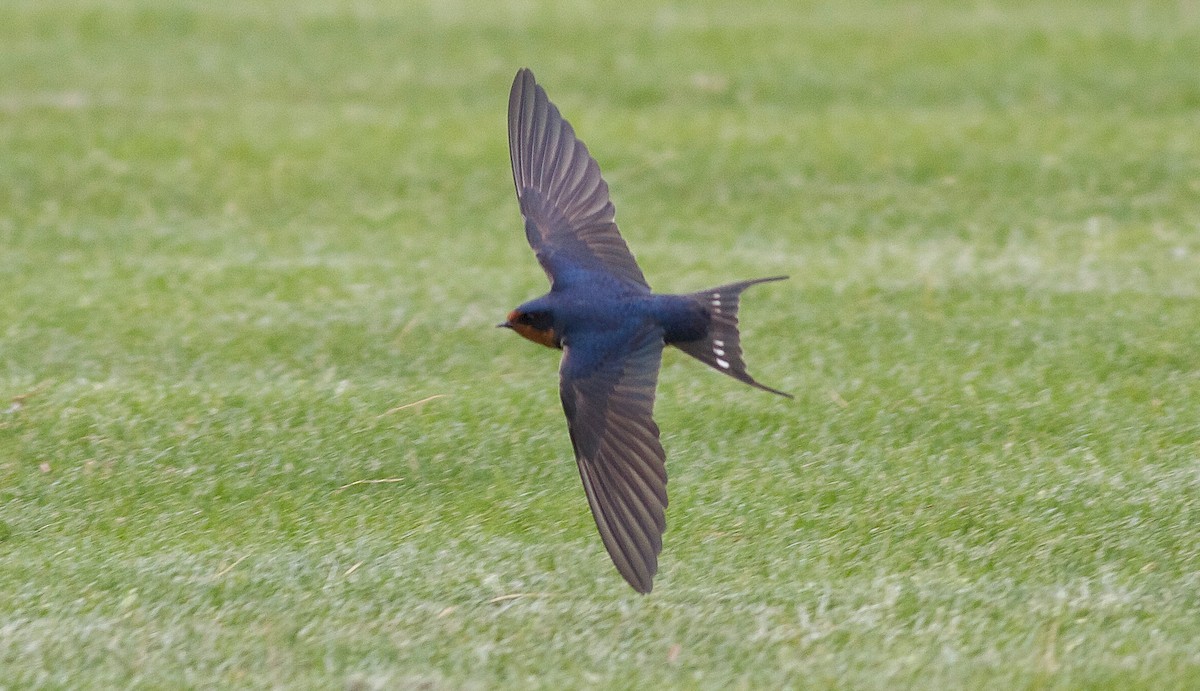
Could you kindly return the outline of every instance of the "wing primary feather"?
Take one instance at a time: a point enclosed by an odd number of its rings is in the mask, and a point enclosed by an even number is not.
[[[622,468],[620,463],[605,464],[604,469],[612,483],[625,490],[621,496],[628,497],[622,503],[628,511],[628,515],[642,530],[649,543],[653,543],[656,536],[652,534],[649,528],[659,529],[664,527],[656,515],[652,500],[657,498],[655,492],[644,484],[640,479],[630,475]]]
[[[627,553],[625,547],[626,542],[618,538],[610,524],[610,518],[608,513],[600,502],[602,497],[606,496],[592,469],[581,466],[581,476],[592,513],[604,544],[614,565],[619,573],[636,588],[635,579],[641,582],[633,565],[633,561]]]
[[[545,188],[549,188],[557,177],[559,162],[561,158],[562,127],[549,127],[543,146],[541,163],[542,177],[541,185]]]
[[[553,106],[549,103],[543,90],[535,88],[535,99],[533,115],[532,132],[528,147],[530,170],[529,183],[539,189],[548,189],[544,175],[544,162],[546,151],[545,144],[548,130],[554,126],[554,115]]]
[[[510,96],[508,111],[509,135],[509,148],[514,187],[519,197],[522,186],[519,170],[521,165],[519,128],[522,121],[521,114],[523,84],[522,73],[519,73],[514,82]]]
[[[658,527],[652,522],[646,523],[644,511],[640,511],[636,505],[634,493],[612,474],[611,468],[604,468],[601,472],[608,476],[607,481],[601,483],[607,496],[609,509],[616,512],[616,523],[622,527],[622,531],[628,539],[627,545],[633,553],[639,557],[636,561],[644,565],[657,554],[653,534]],[[640,569],[645,572],[646,568]]]
[[[631,583],[648,583],[652,577],[652,572],[646,560],[645,552],[637,549],[637,542],[630,530],[630,521],[621,519],[627,510],[622,503],[614,498],[604,477],[599,477],[605,473],[600,465],[590,465],[587,471],[592,477],[592,490],[594,494],[590,497],[594,516],[599,515],[602,522],[607,526],[610,539],[605,544],[619,572]]]

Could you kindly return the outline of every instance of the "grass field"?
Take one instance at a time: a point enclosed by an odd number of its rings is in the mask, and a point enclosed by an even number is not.
[[[1200,686],[1200,10],[1197,2],[685,3],[466,3],[8,0],[0,11],[0,687],[627,688],[895,687],[1176,688]],[[602,164],[625,235],[656,290],[683,292],[742,278],[789,273],[793,280],[748,292],[742,314],[751,372],[797,396],[792,403],[739,385],[674,352],[666,354],[656,409],[671,472],[669,526],[655,593],[637,597],[611,568],[586,507],[557,398],[557,355],[492,328],[512,306],[545,290],[545,280],[523,238],[508,166],[504,121],[508,86],[517,67],[530,65]]]

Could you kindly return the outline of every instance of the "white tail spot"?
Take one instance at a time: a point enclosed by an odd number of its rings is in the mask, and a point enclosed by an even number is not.
[[[725,369],[729,369],[730,363],[723,359],[717,358],[716,362],[721,368]]]
[[[723,340],[719,340],[715,339],[713,341],[714,346],[718,348],[723,348],[725,344]]]
[[[714,347],[714,354],[718,356],[722,356],[726,355],[724,350],[720,348]]]
[[[718,307],[721,305],[721,301],[718,299],[714,298],[711,302],[711,303],[714,307]]]

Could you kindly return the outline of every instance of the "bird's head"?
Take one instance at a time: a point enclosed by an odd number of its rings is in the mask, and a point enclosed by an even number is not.
[[[508,315],[506,321],[497,325],[498,328],[508,328],[525,338],[536,343],[553,348],[562,348],[561,341],[553,326],[553,318],[550,312],[541,310],[527,310],[518,308],[511,311]]]

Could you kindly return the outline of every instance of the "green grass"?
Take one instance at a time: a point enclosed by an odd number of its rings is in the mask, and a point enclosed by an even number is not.
[[[1194,2],[930,3],[582,3],[200,2],[11,0],[0,7],[0,455],[0,687],[447,687],[1195,687],[1200,685],[1200,118],[1200,11]],[[796,393],[794,403],[760,393],[669,352],[656,405],[671,473],[669,527],[655,593],[637,597],[612,570],[588,514],[556,397],[556,355],[491,328],[513,306],[546,288],[523,238],[508,169],[504,106],[513,72],[530,65],[598,158],[612,187],[624,233],[655,288],[678,293],[743,278],[790,272],[793,280],[749,292],[743,314],[750,368],[764,382]]]

